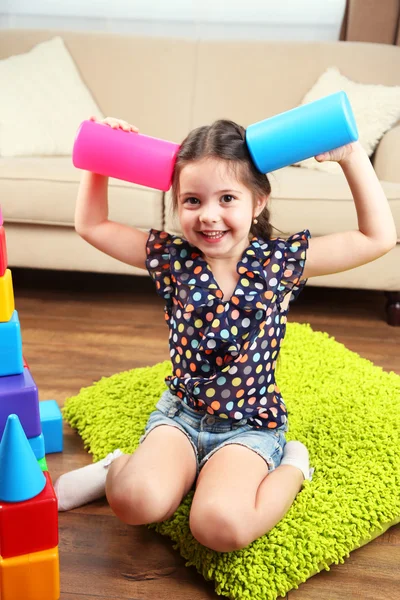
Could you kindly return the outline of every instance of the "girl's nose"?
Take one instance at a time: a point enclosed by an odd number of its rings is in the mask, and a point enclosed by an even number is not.
[[[201,212],[200,217],[200,221],[204,223],[217,223],[220,219],[218,211],[219,210],[214,207],[205,207]]]

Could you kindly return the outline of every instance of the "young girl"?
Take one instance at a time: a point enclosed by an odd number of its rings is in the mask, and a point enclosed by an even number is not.
[[[166,381],[168,387],[150,417],[138,449],[131,457],[117,451],[100,462],[60,477],[56,484],[61,511],[105,494],[114,513],[128,524],[142,524],[164,520],[172,516],[186,494],[196,484],[190,515],[190,526],[193,536],[202,544],[216,551],[227,552],[243,548],[275,526],[290,508],[305,479],[311,479],[307,449],[299,442],[285,442],[288,421],[286,408],[274,376],[279,351],[285,332],[290,299],[296,298],[309,277],[349,270],[386,254],[396,243],[396,232],[389,205],[368,158],[358,142],[315,157],[320,161],[331,160],[340,163],[353,195],[360,229],[311,239],[307,229],[286,239],[273,237],[268,206],[271,190],[268,178],[254,167],[245,142],[245,130],[233,122],[222,120],[192,131],[182,144],[176,162],[172,184],[173,205],[180,222],[182,237],[151,229],[150,234],[108,220],[107,177],[84,172],[78,196],[75,222],[77,232],[95,247],[128,264],[148,269],[165,304],[173,371]],[[108,118],[102,122],[129,132],[139,131],[124,121]]]

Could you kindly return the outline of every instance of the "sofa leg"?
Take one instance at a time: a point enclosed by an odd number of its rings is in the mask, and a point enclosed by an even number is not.
[[[387,323],[393,326],[400,326],[400,292],[384,292],[387,299],[386,309]]]

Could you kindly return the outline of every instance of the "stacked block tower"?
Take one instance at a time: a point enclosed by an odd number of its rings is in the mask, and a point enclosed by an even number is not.
[[[0,440],[0,600],[58,600],[60,595],[59,574],[57,501],[46,463],[45,454],[45,437],[42,431],[39,404],[38,391],[30,371],[23,359],[20,326],[17,312],[14,307],[14,296],[11,272],[7,267],[6,237],[0,207]]]

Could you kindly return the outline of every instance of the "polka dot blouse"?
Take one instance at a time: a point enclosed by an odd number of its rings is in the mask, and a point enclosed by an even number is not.
[[[169,329],[169,340],[173,374],[165,379],[171,391],[194,409],[206,411],[221,418],[239,421],[245,419],[254,427],[276,429],[287,422],[286,406],[275,381],[275,369],[280,346],[285,333],[288,309],[281,306],[286,294],[292,292],[291,301],[296,298],[307,281],[300,279],[304,268],[310,233],[307,229],[286,239],[276,238],[267,241],[253,237],[237,265],[238,281],[230,301],[223,301],[223,293],[213,276],[211,269],[199,250],[181,237],[152,229],[148,237],[146,266],[156,285],[158,294],[165,299],[165,316]]]

